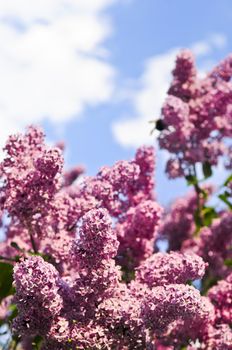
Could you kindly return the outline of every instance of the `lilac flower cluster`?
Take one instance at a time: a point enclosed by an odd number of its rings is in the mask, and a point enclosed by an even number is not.
[[[221,213],[220,217],[214,220],[214,221],[210,227],[203,227],[200,231],[198,237],[192,237],[184,241],[182,247],[182,251],[193,251],[204,259],[208,264],[208,274],[212,276],[217,278],[221,278],[228,275],[230,271],[230,267],[226,266],[225,261],[232,259],[232,249],[231,251],[232,243],[232,214],[230,211],[228,212]]]
[[[168,91],[168,96],[162,109],[164,130],[160,133],[159,140],[160,147],[169,151],[173,156],[168,160],[166,170],[170,178],[186,176],[189,174],[189,169],[199,162],[213,165],[217,165],[219,157],[228,155],[227,166],[231,163],[231,155],[230,146],[224,142],[225,138],[232,137],[232,112],[231,108],[232,96],[232,84],[230,80],[232,73],[231,69],[232,63],[232,57],[231,55],[223,61],[202,79],[198,78],[193,55],[190,51],[186,50],[177,55],[176,65],[173,71],[173,79],[170,87]]]
[[[226,323],[231,324],[232,316],[232,309],[231,305],[232,301],[232,273],[224,280],[219,281],[218,284],[210,289],[208,295],[211,301],[214,305],[216,310],[216,319],[221,323]]]
[[[105,166],[93,177],[84,176],[84,167],[79,166],[63,171],[63,143],[58,144],[53,148],[46,147],[42,130],[30,126],[25,135],[19,134],[10,137],[5,148],[5,158],[0,164],[2,183],[0,190],[0,200],[1,228],[6,236],[0,244],[0,261],[4,274],[0,271],[0,308],[0,322],[9,325],[13,336],[9,349],[35,350],[98,350],[232,350],[232,276],[231,272],[232,254],[232,211],[224,208],[220,211],[207,205],[207,200],[214,190],[211,185],[201,185],[196,173],[196,163],[202,162],[205,178],[211,177],[211,165],[216,165],[221,154],[229,155],[229,150],[224,143],[224,138],[231,135],[231,88],[232,62],[230,56],[202,80],[198,78],[191,54],[186,51],[178,55],[168,98],[163,108],[163,130],[159,137],[160,146],[167,149],[174,155],[166,166],[170,177],[185,176],[194,189],[191,193],[175,202],[168,211],[164,211],[155,199],[154,188],[155,159],[153,147],[140,147],[131,161],[120,161],[112,166]],[[225,184],[227,190],[221,197],[228,208],[232,208],[228,191],[232,181],[229,177]],[[168,243],[167,252],[159,252],[157,242],[165,238]],[[13,286],[10,281],[12,277],[13,264]]]
[[[48,328],[54,317],[59,314],[63,306],[63,300],[59,293],[60,286],[59,285],[59,274],[54,266],[44,261],[42,257],[35,256],[23,261],[21,264],[17,264],[14,269],[14,280],[16,291],[15,300],[20,314],[14,319],[13,327],[13,331],[26,336],[37,335],[38,329],[40,329],[40,334],[46,334]]]
[[[194,190],[183,197],[178,198],[164,214],[163,219],[161,225],[159,229],[159,234],[160,238],[167,238],[169,243],[169,250],[180,250],[183,242],[189,238],[191,238],[195,232],[196,226],[193,219],[193,215],[197,208],[198,196]],[[207,193],[207,197],[211,194],[212,188],[208,186],[203,189]],[[202,207],[206,201],[205,197],[200,198],[201,203]]]
[[[50,202],[59,188],[59,176],[62,170],[63,162],[61,153],[58,148],[49,149],[44,143],[44,136],[41,130],[37,128],[30,127],[25,135],[11,136],[8,141],[5,147],[7,154],[4,160],[1,164],[1,175],[4,182],[1,191],[1,200],[4,209],[8,211],[12,215],[24,221],[48,207]]]
[[[202,259],[198,256],[194,254],[182,254],[175,252],[171,252],[170,254],[164,253],[157,253],[152,255],[136,269],[136,279],[138,282],[146,285],[150,288],[161,285],[164,285],[172,283],[179,284],[184,284],[188,281],[193,281],[197,279],[201,279],[204,275],[205,271],[205,264]]]
[[[213,322],[211,302],[206,303],[197,290],[184,284],[188,280],[201,277],[204,273],[205,265],[199,256],[176,253],[167,254],[162,256],[158,253],[144,261],[144,274],[142,265],[138,268],[135,280],[128,284],[122,283],[120,271],[114,260],[119,244],[116,233],[112,228],[109,215],[105,209],[92,209],[83,216],[78,236],[74,241],[70,251],[76,271],[68,276],[60,274],[55,267],[38,256],[32,256],[17,264],[14,269],[14,283],[16,290],[15,299],[19,312],[13,323],[13,332],[20,335],[23,341],[32,336],[43,336],[44,340],[43,349],[59,348],[70,349],[80,348],[107,349],[144,349],[153,343],[156,336],[161,336],[166,330],[169,323],[177,319],[186,320],[203,328],[206,322]],[[160,264],[156,274],[150,275],[146,270],[150,263],[150,259],[156,261],[163,260],[166,264]],[[168,272],[167,266],[169,266],[170,274]]]

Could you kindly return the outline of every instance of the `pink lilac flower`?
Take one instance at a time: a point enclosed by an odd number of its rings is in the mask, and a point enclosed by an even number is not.
[[[194,213],[197,208],[197,201],[198,201],[196,192],[192,191],[186,195],[175,200],[171,205],[169,209],[164,214],[162,222],[161,220],[161,225],[159,229],[159,235],[161,239],[163,237],[168,239],[169,246],[169,250],[177,250],[181,249],[182,243],[187,239],[192,237],[196,228],[194,221]],[[208,186],[204,186],[203,189],[207,195],[207,198],[212,192],[212,187]],[[202,197],[200,200],[201,207],[206,203],[206,198]]]
[[[62,170],[63,160],[59,150],[57,148],[49,149],[45,146],[43,132],[36,128],[30,127],[25,135],[19,135],[11,136],[8,141],[5,148],[7,154],[4,160],[1,164],[1,172],[4,180],[4,184],[0,191],[4,197],[3,209],[7,210],[10,214],[18,217],[22,222],[31,219],[32,215],[37,213],[49,206],[51,200],[59,188],[60,184],[60,174]]]
[[[101,327],[96,325],[92,322],[90,322],[83,327],[77,323],[73,322],[69,322],[64,318],[58,318],[51,327],[48,335],[48,339],[44,342],[42,346],[42,350],[68,350],[72,349],[74,350],[78,349],[82,350],[91,349],[97,350],[106,349],[110,350],[112,348],[110,346],[111,344],[104,331]]]
[[[16,289],[15,300],[18,310],[18,315],[13,321],[12,330],[21,340],[21,345],[26,349],[30,348],[30,344],[36,335],[43,336],[42,349],[73,349],[156,350],[169,350],[187,343],[191,339],[199,339],[202,343],[207,341],[207,324],[216,329],[214,307],[218,316],[219,309],[213,299],[201,296],[198,290],[185,284],[192,280],[203,277],[206,265],[200,257],[194,254],[176,252],[153,254],[154,242],[157,238],[161,221],[162,209],[154,199],[154,150],[150,147],[140,147],[132,161],[121,161],[110,167],[103,167],[95,177],[86,177],[80,181],[75,182],[80,169],[62,174],[62,157],[59,149],[49,149],[45,146],[43,134],[37,128],[30,128],[27,134],[11,138],[6,148],[8,154],[1,166],[4,182],[2,189],[2,210],[8,212],[12,220],[5,227],[6,238],[0,245],[1,252],[12,258],[20,256],[20,262],[14,262],[14,285]],[[190,196],[164,220],[165,232],[171,242],[178,241],[179,246],[183,246],[183,242],[193,234],[192,215],[196,207],[196,197]],[[178,119],[181,113],[185,113],[190,107],[183,106],[183,103],[172,104],[170,99],[169,117]],[[29,191],[22,203],[14,193],[13,183],[21,193]],[[180,227],[180,234],[171,229],[171,221],[176,228]],[[36,248],[36,256],[32,248],[32,238]],[[181,226],[183,218],[187,218],[185,224]],[[17,168],[22,172],[17,174]]]
[[[132,269],[137,266],[145,259],[151,255],[154,249],[154,241],[157,235],[157,231],[160,221],[162,210],[160,206],[156,202],[149,200],[142,202],[136,206],[129,209],[126,214],[123,220],[117,224],[115,228],[117,235],[118,239],[120,243],[117,260],[120,265],[125,266],[126,263],[128,269]]]
[[[217,321],[221,323],[226,323],[231,324],[232,320],[232,273],[224,280],[219,281],[217,284],[208,291],[208,296],[210,299],[215,308]]]
[[[224,140],[232,135],[232,115],[231,111],[232,93],[232,85],[230,81],[231,75],[231,55],[223,61],[204,78],[200,79],[197,75],[193,54],[190,51],[184,50],[177,56],[176,65],[173,71],[173,79],[170,87],[168,91],[168,96],[162,108],[163,122],[165,126],[164,130],[160,133],[159,140],[160,147],[166,149],[171,153],[171,157],[168,161],[166,171],[171,178],[186,176],[193,170],[193,166],[198,162],[202,163],[206,162],[212,165],[218,165],[218,159],[224,154],[228,153],[228,146]]]
[[[136,280],[140,283],[146,284],[148,287],[152,288],[152,287],[165,285],[171,283],[176,283],[181,284],[198,279],[200,279],[204,276],[205,270],[206,265],[200,257],[195,254],[183,254],[175,252],[169,253],[158,253],[154,254],[149,258],[142,263],[136,270]]]
[[[203,346],[203,349],[206,350],[210,349],[211,350],[231,350],[232,346],[232,331],[228,324],[222,324],[216,327],[212,327],[208,333],[205,342],[205,346]]]
[[[225,265],[225,261],[232,258],[232,253],[231,249],[232,243],[232,216],[231,212],[222,212],[219,218],[215,219],[210,227],[203,227],[200,231],[198,237],[191,239],[185,241],[182,247],[182,251],[193,251],[197,254],[201,256],[208,264],[208,274],[214,277],[218,278],[226,276],[230,272],[230,268]]]
[[[54,266],[46,262],[40,256],[33,256],[18,264],[14,268],[14,282],[16,290],[15,301],[19,310],[19,314],[14,321],[13,328],[14,332],[21,334],[32,335],[36,335],[48,331],[52,318],[59,314],[63,306],[63,301],[62,297],[59,293],[60,288],[59,283],[59,275]]]
[[[212,310],[207,302],[201,297],[200,292],[193,287],[181,284],[170,284],[165,286],[158,286],[153,288],[144,298],[142,308],[142,318],[144,323],[153,333],[158,335],[163,333],[171,322],[179,319],[186,320],[194,324],[195,319],[198,323],[202,323],[202,325],[213,320]]]
[[[144,328],[140,313],[141,305],[141,300],[135,297],[125,285],[120,286],[122,287],[116,289],[114,294],[110,298],[106,299],[99,305],[98,310],[98,317],[101,324],[109,331],[109,335],[111,335],[113,348],[121,349],[124,345],[128,349],[145,349],[147,340],[146,337],[146,332]]]
[[[79,260],[78,261],[81,267],[86,268],[84,267],[91,268],[96,266],[104,260],[108,260],[113,258],[116,256],[119,243],[118,242],[116,235],[114,231],[111,227],[111,221],[110,217],[105,209],[92,209],[82,217],[82,222],[81,227],[79,230],[79,238],[75,242],[73,247],[73,251],[75,255],[75,260]]]
[[[85,309],[84,313],[93,313],[95,308],[104,297],[109,296],[118,285],[120,277],[118,266],[117,268],[113,259],[116,255],[119,244],[114,231],[112,230],[110,217],[105,209],[93,209],[83,216],[78,239],[74,240],[72,248],[73,260],[78,266],[78,276],[74,283],[75,297],[79,303],[81,308]]]

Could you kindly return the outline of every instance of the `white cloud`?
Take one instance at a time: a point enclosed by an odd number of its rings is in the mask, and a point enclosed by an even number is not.
[[[0,134],[1,141],[11,132],[29,123],[38,122],[46,118],[55,121],[63,122],[81,113],[87,105],[94,105],[108,100],[113,92],[115,71],[107,61],[107,52],[104,46],[105,39],[110,35],[112,29],[108,16],[103,11],[115,1],[112,0],[0,0],[0,119],[1,123]]]
[[[212,35],[206,40],[199,41],[191,45],[191,48],[195,55],[198,56],[202,56],[211,54],[215,49],[220,49],[224,48],[227,44],[227,38],[223,35],[219,33],[217,33]]]
[[[171,72],[174,66],[175,57],[180,48],[174,48],[162,54],[152,57],[146,61],[144,71],[142,75],[138,80],[137,84],[139,87],[135,92],[127,92],[126,96],[129,96],[129,101],[132,105],[134,112],[134,117],[126,117],[115,122],[112,126],[113,133],[116,140],[124,147],[137,147],[143,144],[149,144],[154,143],[154,138],[158,134],[154,133],[151,137],[152,126],[149,122],[150,120],[159,119],[161,110],[171,78]],[[208,41],[200,41],[192,44],[190,48],[197,57],[211,54],[212,50],[223,48],[226,44],[226,38],[222,35],[216,34],[209,37]],[[207,68],[207,64],[202,63],[202,67]],[[202,69],[199,74],[203,74]]]

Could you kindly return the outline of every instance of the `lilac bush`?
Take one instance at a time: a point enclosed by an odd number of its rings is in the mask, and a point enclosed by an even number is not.
[[[198,78],[192,54],[184,50],[178,56],[167,98],[162,109],[162,118],[155,123],[158,130],[160,147],[171,152],[166,169],[169,178],[183,177],[192,189],[185,197],[179,198],[168,208],[164,209],[157,203],[154,186],[155,156],[153,147],[140,147],[131,161],[119,161],[111,167],[105,166],[94,176],[85,176],[83,166],[77,166],[68,171],[64,169],[63,151],[64,145],[60,142],[54,147],[47,147],[42,130],[32,126],[27,129],[26,133],[10,136],[4,149],[6,155],[0,165],[1,178],[0,197],[1,227],[4,237],[0,245],[0,321],[2,326],[8,326],[8,337],[5,341],[5,349],[20,350],[63,350],[67,349],[98,350],[156,350],[232,350],[232,191],[232,176],[228,177],[219,189],[205,181],[210,178],[218,161],[224,161],[226,169],[231,169],[232,101],[232,57],[227,58],[202,79]],[[215,207],[208,205],[210,196],[218,198],[224,206]],[[158,251],[164,238],[168,243],[166,252]]]

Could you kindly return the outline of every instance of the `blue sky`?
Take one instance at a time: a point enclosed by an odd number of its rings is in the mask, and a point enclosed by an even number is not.
[[[100,166],[113,163],[120,159],[130,159],[138,146],[144,143],[155,144],[156,135],[149,136],[150,126],[147,121],[159,117],[160,109],[168,84],[176,53],[183,47],[191,48],[196,55],[199,68],[202,74],[216,62],[232,51],[231,40],[232,5],[230,0],[212,1],[189,0],[55,0],[14,0],[10,1],[0,0],[0,115],[2,126],[0,134],[2,144],[8,134],[23,129],[25,125],[32,123],[43,125],[49,141],[65,140],[66,144],[66,162],[67,166],[79,163],[86,165],[88,174],[94,174]],[[182,181],[167,181],[164,171],[165,154],[158,152],[157,158],[157,190],[159,199],[164,205],[177,195],[184,193],[186,189]],[[223,176],[219,170],[217,177]]]

